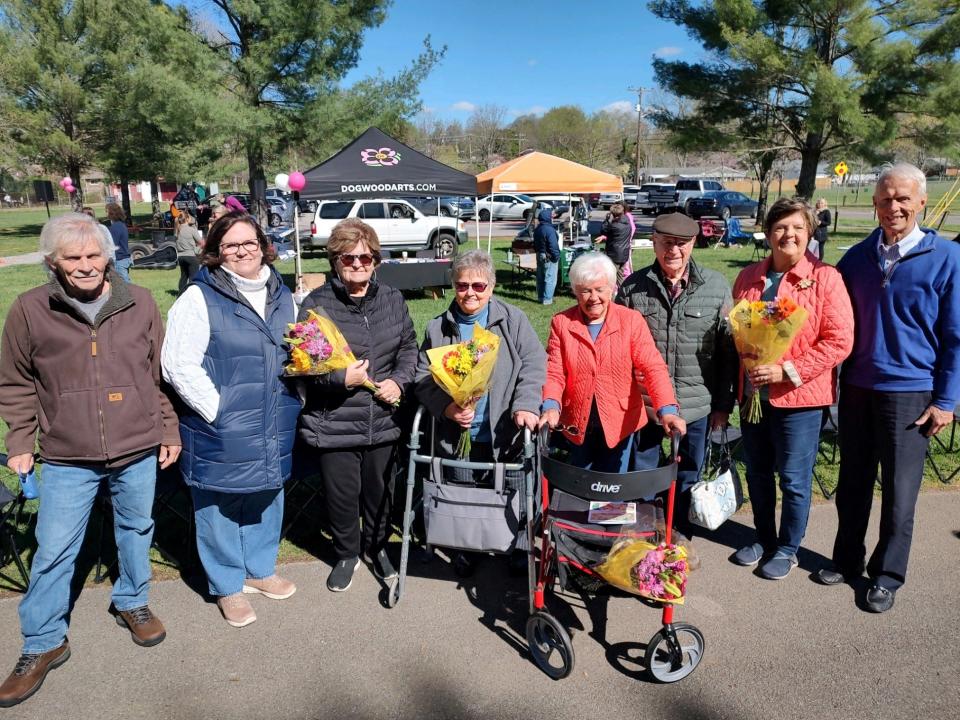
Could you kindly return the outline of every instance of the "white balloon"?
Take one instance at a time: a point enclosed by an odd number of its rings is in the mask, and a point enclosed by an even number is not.
[[[289,176],[284,173],[280,173],[275,176],[275,184],[278,189],[285,191],[289,191]]]

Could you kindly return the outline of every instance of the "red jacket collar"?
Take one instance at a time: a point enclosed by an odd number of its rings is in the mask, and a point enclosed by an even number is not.
[[[807,250],[797,264],[787,271],[786,276],[792,276],[792,278],[801,279],[813,276],[816,266],[824,264]],[[772,264],[772,254],[763,260],[747,267],[745,271],[749,284],[763,284]]]

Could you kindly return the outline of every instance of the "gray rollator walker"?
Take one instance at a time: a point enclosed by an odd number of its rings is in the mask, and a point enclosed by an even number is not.
[[[521,463],[481,463],[437,457],[420,453],[422,407],[416,411],[409,444],[410,453],[404,508],[402,548],[399,574],[388,592],[388,607],[394,607],[402,596],[408,567],[417,464],[430,466],[432,476],[424,482],[423,512],[427,533],[427,548],[434,546],[489,552],[513,551],[521,524],[525,526],[528,563],[529,616],[526,626],[526,637],[533,661],[552,679],[562,679],[572,673],[575,656],[568,631],[547,609],[546,599],[556,584],[563,590],[596,586],[605,582],[592,568],[604,560],[621,533],[621,526],[592,523],[588,512],[594,502],[632,502],[667,492],[664,542],[670,543],[678,465],[679,435],[671,438],[670,464],[655,469],[616,474],[599,472],[576,467],[549,456],[549,432],[545,427],[534,437],[525,429]],[[646,644],[645,661],[647,671],[656,682],[673,683],[690,675],[700,663],[706,645],[702,632],[691,624],[673,622],[674,605],[663,603],[661,627]],[[493,480],[489,487],[468,486],[444,480],[443,468],[492,472]],[[507,472],[521,479],[519,487],[506,481]],[[518,507],[522,494],[523,510]]]

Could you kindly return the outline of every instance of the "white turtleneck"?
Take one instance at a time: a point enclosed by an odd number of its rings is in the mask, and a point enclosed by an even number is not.
[[[168,315],[165,336],[161,354],[162,374],[184,402],[208,422],[213,422],[218,414],[220,397],[218,390],[202,365],[203,359],[210,340],[209,316],[202,290],[197,285],[190,285],[174,303]],[[234,283],[240,293],[260,316],[264,319],[270,268],[264,265],[256,279],[244,278],[225,268],[221,268]],[[295,305],[291,323],[296,321],[297,309]]]

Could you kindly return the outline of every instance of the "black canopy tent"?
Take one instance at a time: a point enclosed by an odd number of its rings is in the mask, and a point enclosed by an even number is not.
[[[453,196],[477,196],[477,180],[475,176],[455,169],[436,161],[391,137],[375,127],[371,127],[355,140],[324,162],[304,172],[307,183],[300,197],[310,200],[391,197],[406,195]]]

